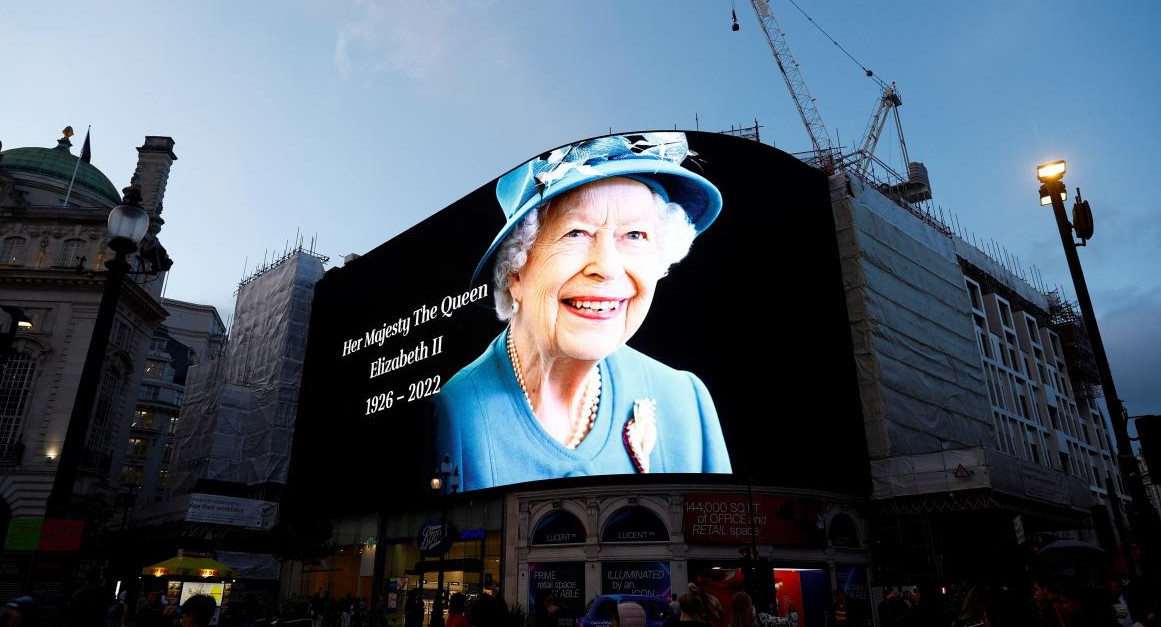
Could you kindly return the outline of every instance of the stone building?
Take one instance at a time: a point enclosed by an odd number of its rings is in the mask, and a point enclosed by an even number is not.
[[[105,282],[104,261],[112,255],[105,226],[109,213],[122,199],[117,186],[87,158],[72,154],[69,128],[54,148],[24,147],[0,151],[0,304],[21,309],[34,326],[17,334],[0,386],[0,527],[6,529],[9,517],[42,517],[53,482]],[[160,297],[165,274],[131,273],[121,291],[73,499],[74,515],[106,511],[115,490],[151,339],[166,315]],[[165,187],[175,155],[170,137],[147,136],[138,150],[138,164],[128,183],[139,186],[151,225],[141,245],[144,251],[164,254],[159,242]],[[141,253],[129,257],[134,270],[147,268]]]
[[[117,503],[127,518],[129,509],[163,500],[166,495],[174,453],[179,414],[184,403],[186,378],[190,368],[216,360],[221,356],[226,336],[225,326],[214,307],[165,298],[161,301],[169,317],[151,339],[125,453],[125,459],[121,467]]]

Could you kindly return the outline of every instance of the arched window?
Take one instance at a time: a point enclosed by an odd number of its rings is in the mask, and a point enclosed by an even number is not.
[[[660,518],[650,510],[641,506],[628,506],[617,511],[607,520],[601,534],[601,543],[620,542],[646,542],[669,541],[668,529]]]
[[[28,401],[31,394],[35,364],[33,356],[23,352],[16,352],[9,357],[0,376],[0,460],[11,461],[18,461],[22,446],[22,424],[28,408]]]
[[[0,265],[23,265],[25,248],[25,238],[14,236],[5,238],[0,246]]]
[[[848,514],[838,513],[831,520],[827,530],[830,542],[833,546],[849,548],[859,548],[861,545],[857,528],[852,518]]]
[[[540,545],[553,545],[585,543],[587,536],[583,523],[574,515],[564,510],[554,510],[541,518],[534,528],[531,538],[531,544],[535,546]]]
[[[63,242],[56,262],[56,266],[67,267],[73,267],[77,266],[79,262],[79,258],[83,256],[85,245],[85,241],[81,239],[68,239]]]

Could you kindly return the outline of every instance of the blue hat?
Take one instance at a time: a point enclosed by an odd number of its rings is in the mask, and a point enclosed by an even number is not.
[[[501,177],[497,183],[496,195],[507,221],[485,253],[473,274],[472,283],[477,281],[497,247],[527,213],[553,198],[587,183],[610,177],[624,177],[636,180],[646,185],[666,201],[682,205],[699,235],[717,218],[722,206],[722,199],[719,191],[709,180],[679,165],[691,154],[684,132],[655,132],[596,138],[556,149],[547,155],[533,159]]]

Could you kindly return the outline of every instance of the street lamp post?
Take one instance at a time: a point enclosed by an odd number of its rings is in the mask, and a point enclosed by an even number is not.
[[[448,496],[458,490],[460,483],[460,474],[458,466],[453,468],[449,456],[445,455],[431,481],[431,488],[439,494],[441,505],[440,531],[441,535],[439,562],[437,573],[437,592],[433,605],[433,609],[430,627],[443,627],[445,623],[443,613],[444,564],[447,549],[450,544],[447,538],[448,529],[447,514],[447,508]]]
[[[1074,226],[1068,219],[1063,204],[1068,195],[1063,179],[1067,164],[1062,160],[1037,166],[1037,178],[1041,182],[1040,193],[1041,205],[1051,204],[1073,282],[1078,302],[1097,365],[1107,410],[1109,414],[1118,450],[1117,458],[1122,475],[1127,483],[1132,501],[1130,512],[1130,527],[1137,542],[1141,544],[1147,575],[1155,576],[1155,556],[1150,553],[1149,546],[1158,537],[1154,535],[1160,528],[1150,506],[1137,459],[1133,454],[1127,428],[1127,414],[1117,392],[1076,248],[1078,244],[1073,239]],[[1124,558],[1129,576],[1135,580],[1137,576],[1127,537],[1122,539]],[[1082,240],[1091,237],[1091,223],[1082,227],[1079,223],[1076,228]],[[1078,191],[1077,206],[1087,210],[1087,204],[1080,200]]]
[[[140,207],[141,193],[137,187],[124,188],[124,202],[113,209],[108,217],[109,247],[115,251],[115,257],[105,263],[108,272],[104,288],[66,433],[58,460],[58,467],[46,507],[46,518],[66,518],[69,512],[70,501],[86,440],[122,284],[131,269],[126,257],[136,251],[149,226],[148,214]]]

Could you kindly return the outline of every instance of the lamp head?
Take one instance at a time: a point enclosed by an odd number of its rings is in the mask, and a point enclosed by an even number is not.
[[[430,484],[432,491],[439,491],[442,486],[442,479],[438,476],[436,476],[431,479]]]
[[[1046,190],[1042,188],[1041,192],[1040,201],[1040,206],[1047,206],[1052,204],[1052,194],[1050,190]],[[1062,202],[1067,201],[1068,194],[1066,190],[1059,191],[1059,196]]]
[[[140,190],[135,186],[131,186],[124,189],[124,198],[122,203],[117,206],[110,212],[108,220],[108,231],[112,241],[126,246],[130,251],[135,250],[149,228],[149,216],[140,206],[141,196]]]
[[[24,312],[22,308],[14,306],[4,305],[0,305],[0,309],[11,318],[10,329],[17,329],[26,331],[33,328],[33,322]]]
[[[1061,180],[1066,171],[1066,161],[1062,160],[1052,162],[1043,164],[1037,166],[1037,178],[1042,183],[1046,183]]]

